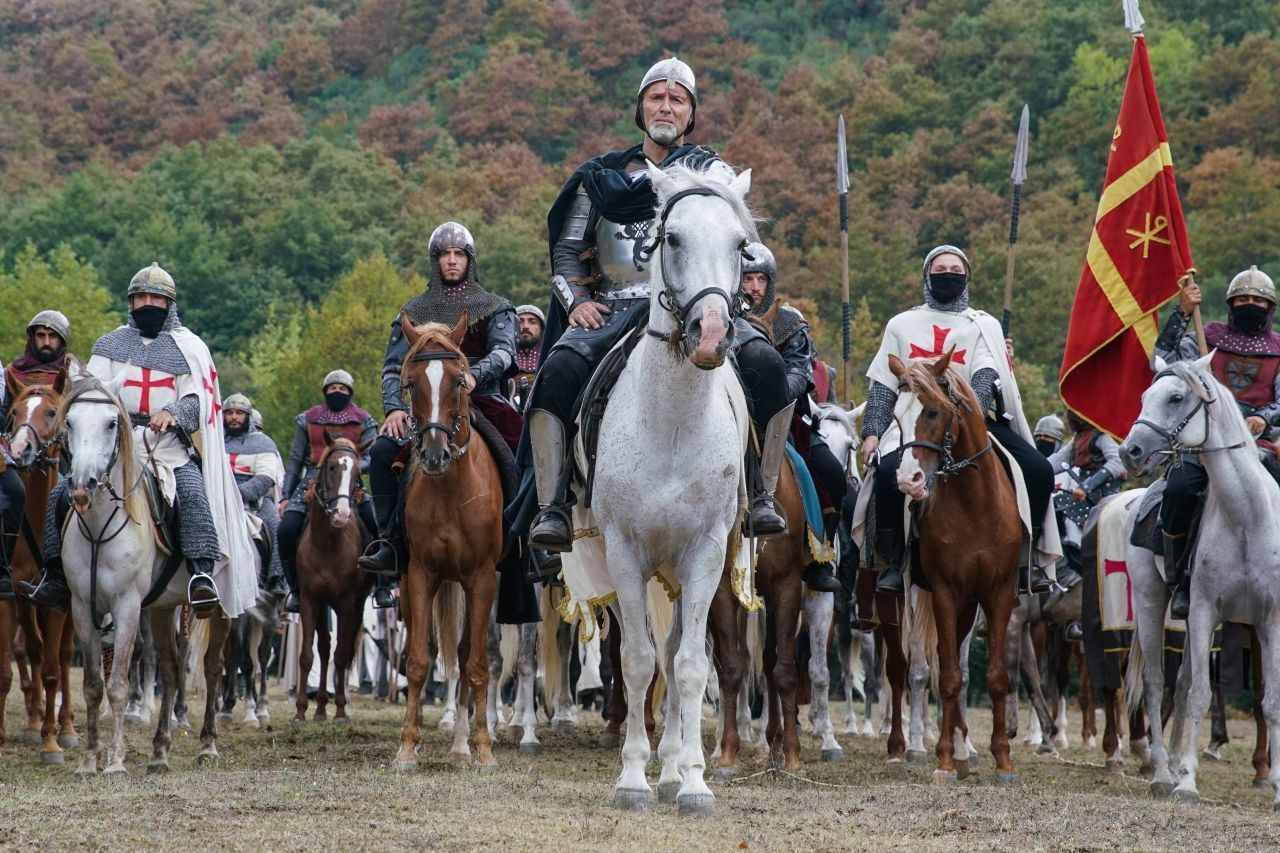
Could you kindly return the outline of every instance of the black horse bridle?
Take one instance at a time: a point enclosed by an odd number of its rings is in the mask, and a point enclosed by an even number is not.
[[[657,252],[667,244],[666,222],[675,204],[685,198],[697,196],[724,198],[721,194],[708,187],[693,187],[678,191],[668,198],[659,214],[657,227],[653,241],[639,250],[639,257],[647,263],[655,253],[659,254],[658,261],[664,287],[657,297],[659,305],[678,321],[679,329],[674,333],[660,332],[649,327],[646,331],[650,335],[664,341],[671,341],[673,334],[678,335],[678,339],[684,347],[683,329],[689,313],[699,300],[711,294],[719,294],[725,298],[729,318],[741,313],[741,261],[748,256],[745,250],[748,243],[745,239],[739,246],[739,271],[737,278],[740,286],[732,293],[728,293],[722,288],[715,286],[706,287],[698,291],[682,305],[670,285],[671,278],[668,274],[665,251]]]
[[[353,469],[356,473],[356,478],[352,482],[352,494],[346,495],[329,495],[325,487],[325,479],[323,475],[323,466],[318,466],[315,482],[315,496],[324,511],[326,518],[332,521],[333,516],[336,512],[338,501],[346,497],[353,508],[358,504],[354,494],[359,485],[360,454],[358,449],[336,445],[328,448],[323,460],[326,463],[331,457],[337,454],[347,454],[355,458]]]
[[[43,466],[56,467],[59,457],[57,452],[62,442],[62,435],[58,433],[46,441],[35,427],[28,420],[14,426],[15,413],[12,408],[8,414],[9,430],[5,436],[6,445],[10,447],[19,430],[25,429],[30,432],[35,452],[29,460],[13,459],[13,466],[20,471],[26,471]],[[48,397],[50,393],[57,393],[50,387],[48,390],[33,391],[30,396]]]
[[[1207,404],[1217,401],[1209,385],[1201,376],[1196,376],[1204,391],[1203,395],[1196,393],[1197,401],[1190,411],[1170,430],[1144,418],[1137,419],[1133,424],[1145,426],[1153,431],[1167,442],[1168,448],[1157,452],[1172,456],[1174,466],[1181,465],[1181,455],[1208,453],[1239,449],[1246,446],[1245,441],[1227,446],[1206,448],[1201,445],[1183,445],[1178,442],[1178,437],[1197,414],[1203,412],[1205,424],[1205,440],[1207,440],[1209,415]],[[1152,384],[1163,378],[1171,376],[1190,384],[1189,377],[1172,368],[1166,368],[1153,378]]]
[[[934,473],[932,478],[944,478],[961,472],[967,468],[977,467],[977,460],[993,450],[993,444],[989,435],[985,446],[965,459],[956,460],[954,454],[954,445],[956,437],[952,429],[958,413],[954,410],[949,413],[941,444],[920,440],[914,440],[900,444],[900,449],[904,450],[917,447],[932,451],[939,455],[941,462],[939,467]],[[936,381],[939,387],[946,392],[949,400],[957,407],[963,407],[968,411],[972,411],[965,400],[957,399],[946,378],[938,377]],[[906,382],[900,382],[898,386],[899,392],[907,388]],[[899,422],[899,434],[905,435]]]
[[[412,392],[410,395],[408,416],[410,424],[409,436],[415,447],[420,462],[425,462],[421,440],[429,431],[436,430],[444,433],[448,441],[448,448],[451,460],[455,460],[467,453],[473,434],[469,430],[466,439],[460,446],[456,442],[457,436],[461,430],[465,419],[463,397],[465,390],[465,377],[460,377],[456,386],[455,412],[452,424],[435,421],[418,422],[412,411]],[[460,361],[462,357],[458,353],[445,350],[433,352],[415,354],[410,357],[410,362],[426,362],[442,360]]]

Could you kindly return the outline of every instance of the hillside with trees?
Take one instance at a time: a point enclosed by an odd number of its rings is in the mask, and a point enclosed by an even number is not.
[[[851,279],[856,312],[855,359],[864,366],[889,315],[920,300],[919,258],[944,240],[964,246],[975,260],[974,304],[995,312],[1000,306],[1008,223],[1008,177],[1018,110],[1029,102],[1032,116],[1013,327],[1029,416],[1050,408],[1071,303],[1098,198],[1130,49],[1118,0],[759,0],[686,2],[622,0],[337,0],[309,3],[298,0],[22,0],[0,8],[0,288],[12,308],[0,324],[4,358],[20,351],[24,320],[39,307],[59,307],[73,317],[78,354],[122,315],[124,287],[132,273],[155,259],[175,274],[185,323],[207,338],[219,359],[226,390],[254,394],[276,439],[287,437],[291,415],[317,398],[321,376],[339,364],[356,373],[358,401],[377,411],[377,371],[390,320],[404,297],[423,285],[427,236],[443,218],[459,219],[476,234],[484,283],[518,301],[547,302],[546,210],[562,182],[582,159],[638,140],[632,118],[637,81],[651,62],[673,52],[693,65],[701,90],[694,141],[713,146],[737,167],[753,169],[753,200],[767,220],[761,231],[780,261],[782,294],[805,311],[829,360],[839,361],[840,265],[833,166],[835,117],[843,112],[849,126]],[[1218,316],[1226,281],[1249,264],[1280,270],[1280,41],[1280,1],[1246,0],[1232,4],[1147,0],[1147,35],[1207,309]]]

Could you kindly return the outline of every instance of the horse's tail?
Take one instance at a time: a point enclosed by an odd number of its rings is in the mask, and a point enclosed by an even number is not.
[[[543,618],[538,627],[538,644],[537,653],[538,667],[543,673],[543,692],[549,715],[553,713],[560,698],[559,694],[564,668],[566,662],[562,659],[557,638],[557,634],[562,621],[557,608],[557,597],[563,597],[566,593],[561,589],[544,585],[541,594],[541,609]],[[570,627],[571,639],[573,635],[571,623]]]
[[[497,684],[499,690],[515,670],[518,659],[520,638],[519,625],[498,625],[499,631],[499,652],[502,662]]]
[[[663,585],[650,580],[647,586],[648,605],[651,633],[658,653],[656,659],[662,662],[667,638],[670,632],[674,610],[674,606]],[[665,697],[665,692],[668,686],[665,682],[665,666],[659,665],[652,700],[652,712],[656,717]]]
[[[848,673],[852,688],[861,696],[866,697],[866,671],[863,659],[863,644],[860,636],[855,640],[853,634],[849,633],[840,637],[841,649],[845,651],[848,664]]]
[[[1139,633],[1135,623],[1130,646],[1124,676],[1124,687],[1123,694],[1128,707],[1140,707],[1144,690],[1144,683],[1143,672],[1145,663]]]
[[[749,696],[754,696],[763,684],[764,675],[763,652],[764,645],[761,622],[763,611],[756,612],[746,612],[745,646],[747,653],[747,664],[745,672],[745,682]]]
[[[461,586],[455,582],[447,581],[441,584],[433,603],[433,621],[439,646],[441,659],[446,675],[451,678],[460,677],[458,653],[464,608],[463,593]]]
[[[939,687],[939,667],[937,626],[933,609],[931,593],[921,589],[917,591],[914,618],[911,622],[908,649],[920,649],[925,656],[929,669],[930,683],[935,695],[940,696]]]
[[[187,670],[194,681],[193,695],[202,696],[206,684],[204,668],[204,660],[211,638],[211,619],[193,619],[189,635]]]

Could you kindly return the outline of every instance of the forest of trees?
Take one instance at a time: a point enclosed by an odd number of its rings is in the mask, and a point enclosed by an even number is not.
[[[423,286],[426,238],[443,218],[462,220],[476,234],[483,282],[517,301],[547,302],[546,210],[562,182],[582,159],[638,141],[632,118],[636,84],[648,64],[673,52],[693,65],[701,90],[694,141],[714,146],[735,166],[753,168],[753,200],[767,220],[761,232],[780,259],[780,292],[806,312],[827,359],[839,362],[840,261],[834,186],[834,127],[842,112],[849,127],[851,284],[856,317],[854,390],[888,316],[920,300],[919,258],[936,242],[957,242],[975,259],[974,305],[999,312],[1008,224],[1008,177],[1018,110],[1030,103],[1032,138],[1023,209],[1013,330],[1029,417],[1052,408],[1063,339],[1099,192],[1130,49],[1119,0],[702,0],[440,0],[241,0],[40,0],[0,8],[0,290],[10,308],[0,319],[0,356],[20,352],[25,321],[41,307],[58,307],[72,317],[77,354],[123,317],[123,290],[133,272],[155,260],[175,274],[184,321],[208,340],[218,358],[225,390],[254,395],[276,440],[288,438],[291,415],[318,399],[322,375],[336,365],[354,371],[359,402],[379,414],[377,373],[390,320],[405,297]],[[1229,277],[1250,264],[1280,270],[1280,53],[1278,0],[1147,0],[1143,12],[1194,253],[1214,316]]]

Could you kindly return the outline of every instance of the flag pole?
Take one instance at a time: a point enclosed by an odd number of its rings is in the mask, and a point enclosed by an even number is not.
[[[1199,352],[1201,356],[1207,355],[1209,351],[1206,338],[1199,303],[1193,307],[1191,318]],[[1191,269],[1186,272],[1185,279],[1188,284],[1198,284],[1195,280],[1195,270]]]
[[[839,203],[839,223],[841,235],[841,249],[843,262],[842,275],[842,345],[843,367],[841,374],[841,405],[845,404],[849,401],[848,386],[852,345],[851,334],[851,311],[849,289],[848,214],[848,202],[847,197],[849,186],[845,126],[843,114],[838,117],[837,134],[836,187]]]

